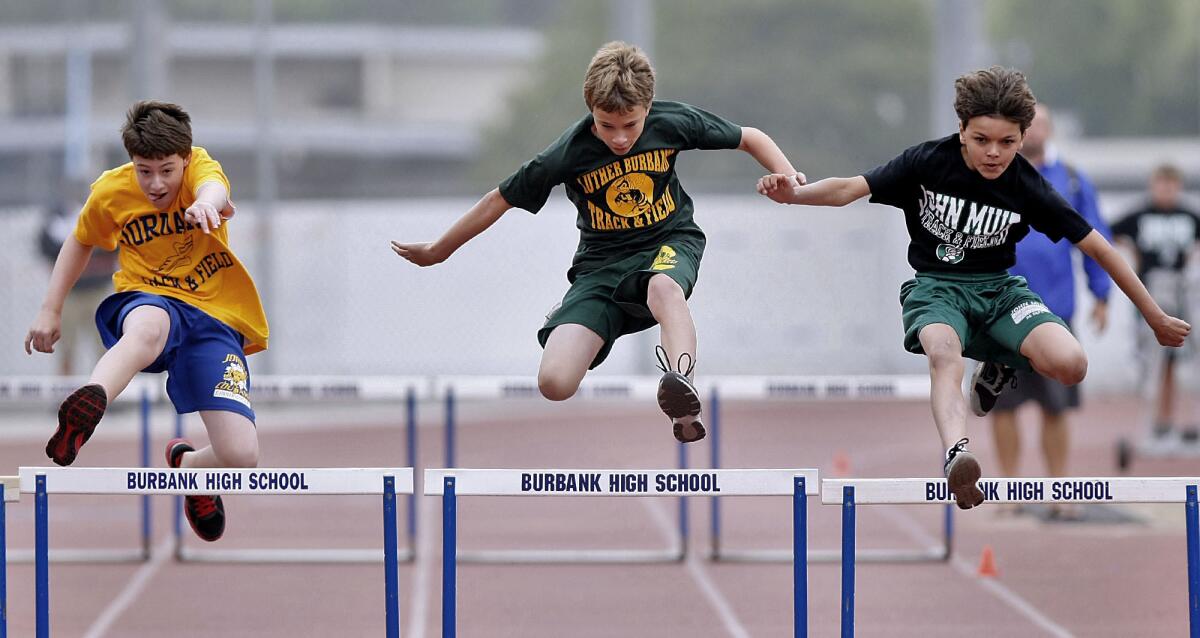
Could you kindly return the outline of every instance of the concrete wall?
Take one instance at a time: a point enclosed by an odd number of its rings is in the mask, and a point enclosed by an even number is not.
[[[420,270],[392,254],[387,240],[431,240],[474,202],[448,199],[361,202],[280,202],[273,229],[266,229],[248,201],[231,225],[236,252],[248,263],[270,303],[271,350],[250,360],[255,371],[285,374],[534,374],[541,354],[534,333],[568,286],[564,275],[575,246],[574,210],[557,194],[537,217],[515,209],[444,264]],[[712,374],[763,374],[924,373],[926,360],[902,350],[898,286],[912,274],[905,261],[907,238],[900,212],[864,203],[841,209],[782,207],[760,198],[699,196],[696,218],[710,237],[692,307],[700,335],[700,369]],[[40,218],[32,209],[1,213],[10,237],[18,237],[0,257],[0,282],[6,302],[0,308],[0,374],[49,374],[54,368],[48,355],[25,356],[20,345],[45,291],[48,269],[37,257],[33,242]],[[1131,359],[1134,309],[1121,294],[1113,295],[1110,331],[1100,338],[1081,320],[1079,334],[1092,359],[1088,386],[1112,391],[1130,388],[1137,374]],[[657,328],[619,342],[600,374],[650,373]],[[266,281],[258,244],[273,241],[273,281]],[[1105,211],[1122,211],[1130,199],[1107,198]],[[1081,314],[1091,301],[1081,300]]]

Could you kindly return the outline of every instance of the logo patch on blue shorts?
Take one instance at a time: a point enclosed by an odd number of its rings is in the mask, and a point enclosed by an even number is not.
[[[251,407],[248,394],[249,388],[247,370],[240,357],[234,354],[227,354],[224,360],[225,368],[222,381],[218,383],[214,389],[213,396],[219,398],[229,399],[239,402],[247,407]]]

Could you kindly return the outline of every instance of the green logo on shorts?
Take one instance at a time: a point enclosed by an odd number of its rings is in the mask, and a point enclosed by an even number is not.
[[[956,264],[962,261],[965,256],[965,249],[961,246],[950,244],[940,244],[936,250],[936,255],[939,260],[947,263]]]

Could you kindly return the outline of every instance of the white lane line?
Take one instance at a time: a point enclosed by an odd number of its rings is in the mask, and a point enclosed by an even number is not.
[[[102,638],[121,615],[140,594],[149,580],[162,566],[172,554],[174,538],[170,536],[152,550],[150,560],[142,565],[134,574],[124,588],[100,614],[84,635],[84,638]]]
[[[1059,638],[1073,638],[1073,634],[1049,618],[1028,601],[1006,586],[995,580],[977,577],[975,567],[962,558],[954,557],[951,561],[952,568],[999,598],[1005,603],[1050,635]],[[898,511],[892,507],[880,507],[881,512],[898,526],[915,541],[923,546],[936,546],[941,542],[934,538],[909,515]]]
[[[729,635],[735,638],[750,638],[750,634],[740,622],[727,598],[721,593],[698,559],[689,553],[685,561],[688,572],[699,587],[716,612]],[[639,499],[646,507],[665,538],[670,542],[677,542],[677,523],[673,521],[658,504],[648,499]]]
[[[419,503],[418,512],[417,544],[413,578],[411,608],[409,614],[409,628],[406,635],[412,638],[425,638],[429,601],[429,583],[434,546],[433,539],[435,531],[432,520],[437,510],[436,505],[441,502],[439,497],[421,495],[415,500]]]

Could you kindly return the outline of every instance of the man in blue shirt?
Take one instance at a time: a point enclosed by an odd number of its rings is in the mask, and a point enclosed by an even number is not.
[[[993,432],[1001,470],[1005,476],[1017,476],[1020,449],[1015,410],[1022,403],[1032,400],[1040,404],[1042,417],[1042,447],[1049,476],[1065,476],[1069,444],[1067,412],[1080,406],[1078,386],[1069,387],[1033,372],[1017,371],[1017,386],[1001,393],[993,410]],[[1073,246],[1068,242],[1054,243],[1042,233],[1030,228],[1029,234],[1016,246],[1017,262],[1009,273],[1026,278],[1030,288],[1040,296],[1051,311],[1071,324],[1076,304]],[[1070,205],[1107,238],[1111,240],[1111,232],[1099,214],[1095,189],[1088,179],[1075,168],[1060,160],[1049,142],[1052,131],[1050,110],[1038,103],[1035,117],[1025,136],[1021,152]],[[1095,300],[1091,314],[1098,331],[1103,331],[1107,322],[1107,299],[1112,282],[1101,266],[1085,255],[1081,255],[1089,289]]]

